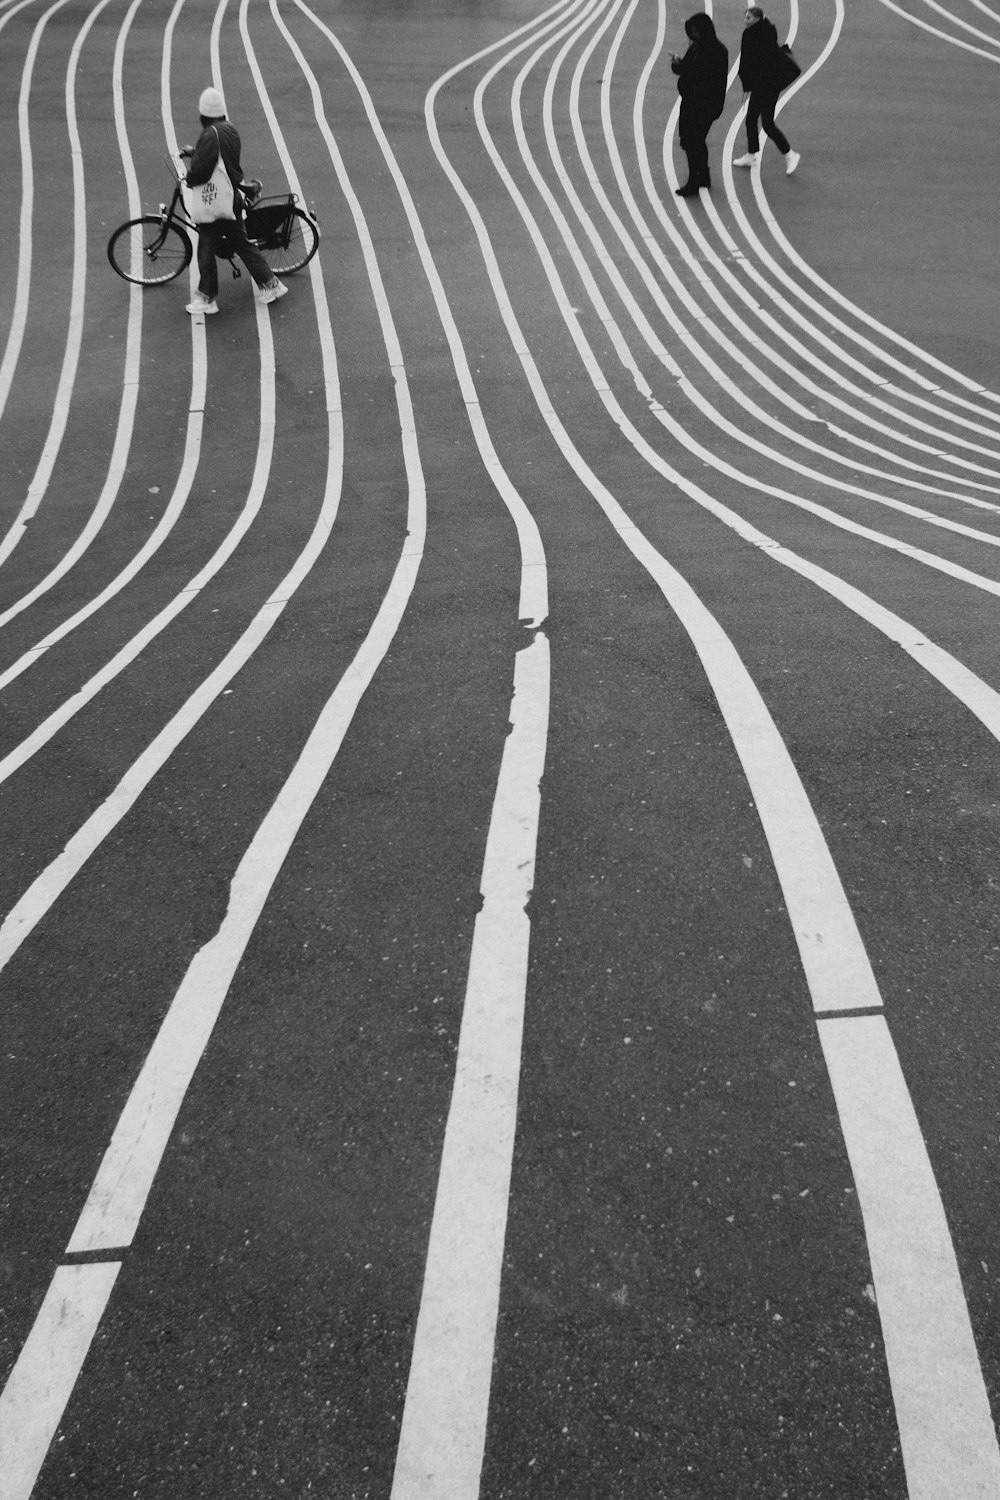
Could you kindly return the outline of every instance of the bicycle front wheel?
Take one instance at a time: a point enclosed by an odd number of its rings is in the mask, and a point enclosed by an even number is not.
[[[309,215],[299,208],[290,208],[287,229],[287,244],[261,244],[261,252],[272,272],[279,275],[291,273],[304,267],[316,252],[319,242],[319,229]]]
[[[112,235],[107,248],[108,259],[114,270],[127,281],[143,285],[155,285],[171,281],[187,268],[192,258],[191,240],[175,226],[154,215],[147,215],[124,224]]]

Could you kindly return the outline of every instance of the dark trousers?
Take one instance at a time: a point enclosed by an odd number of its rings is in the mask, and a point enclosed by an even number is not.
[[[199,290],[208,297],[215,298],[218,288],[217,256],[237,254],[258,286],[262,287],[272,282],[274,276],[264,257],[248,240],[241,221],[218,220],[212,223],[199,225],[197,259],[199,271]]]
[[[693,107],[687,101],[682,100],[678,124],[679,143],[687,158],[690,185],[698,187],[709,187],[710,181],[707,136],[715,117]]]
[[[775,122],[774,115],[779,96],[779,90],[755,91],[750,92],[746,118],[748,152],[755,153],[759,150],[758,122],[782,154],[787,154],[790,148],[788,140]]]

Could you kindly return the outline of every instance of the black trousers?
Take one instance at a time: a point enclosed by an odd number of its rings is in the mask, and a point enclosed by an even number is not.
[[[779,96],[780,90],[755,90],[750,93],[746,118],[748,152],[755,153],[759,150],[759,139],[758,122],[782,154],[787,154],[790,148],[788,140],[775,122],[774,115]]]
[[[199,225],[197,259],[199,271],[199,289],[204,295],[214,298],[218,291],[217,255],[223,252],[226,256],[237,254],[258,286],[263,287],[273,280],[273,274],[262,254],[248,240],[241,221],[218,220],[211,223]]]
[[[698,108],[686,100],[682,100],[678,124],[679,143],[687,158],[690,185],[698,187],[709,187],[710,181],[707,136],[715,117]]]

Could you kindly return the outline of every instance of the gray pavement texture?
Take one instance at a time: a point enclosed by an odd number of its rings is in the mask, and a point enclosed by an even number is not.
[[[909,1492],[859,1200],[781,885],[732,736],[687,632],[555,443],[510,340],[469,217],[431,148],[423,102],[437,78],[542,16],[536,0],[327,0],[313,7],[359,69],[412,196],[462,340],[496,452],[538,525],[548,567],[552,688],[538,830],[516,1137],[480,1496],[496,1500],[901,1500]],[[349,70],[302,7],[276,6],[315,75],[399,333],[427,494],[427,544],[407,610],[268,896],[180,1112],[116,1286],[33,1488],[37,1500],[388,1498],[414,1340],[493,801],[508,729],[521,571],[515,528],[482,461],[411,226]],[[729,382],[697,363],[605,221],[588,261],[681,443],[632,381],[517,147],[510,98],[525,52],[485,90],[482,115],[539,225],[585,335],[635,431],[680,477],[671,483],[625,437],[584,368],[544,266],[477,131],[475,90],[499,52],[455,75],[437,97],[441,143],[480,212],[540,378],[581,456],[731,638],[780,731],[820,823],[868,953],[942,1198],[988,1395],[1000,1411],[1000,1048],[996,1020],[1000,811],[997,738],[940,682],[859,614],[692,501],[684,483],[905,620],[998,691],[1000,404],[923,365],[945,394],[919,389],[785,287],[745,345],[773,384],[765,388],[668,295]],[[234,871],[381,607],[407,533],[407,477],[394,389],[357,222],[322,137],[305,77],[267,5],[249,4],[247,33],[304,195],[323,228],[319,265],[335,338],[345,440],[341,500],[329,539],[272,629],[0,970],[0,1383],[24,1346],[123,1107],[192,958],[225,918]],[[86,265],[81,355],[48,488],[0,573],[0,674],[100,595],[155,531],[182,475],[194,359],[185,280],[144,292],[135,426],[116,501],[85,553],[49,586],[105,486],[122,397],[130,294],[103,254],[128,201],[111,88],[126,0],[100,7],[72,67],[89,4],[72,0],[49,14],[36,2],[0,9],[0,136],[8,230],[0,297],[0,359],[30,263],[24,340],[0,420],[0,539],[21,513],[58,409],[75,265]],[[1000,23],[969,9],[988,42],[911,0],[912,17],[870,0],[848,6],[836,44],[781,117],[803,163],[790,179],[770,145],[761,170],[769,210],[803,262],[852,305],[989,392],[997,382],[995,101]],[[319,323],[307,270],[269,314],[276,372],[273,453],[260,512],[222,569],[121,673],[0,784],[0,915],[10,913],[244,632],[306,545],[327,488],[329,428]],[[253,483],[261,429],[261,349],[248,282],[221,271],[220,317],[209,320],[201,453],[182,515],[137,577],[0,688],[0,757],[12,753],[184,590],[236,523]],[[748,287],[759,259],[739,217],[815,304],[911,368],[917,361],[776,250],[745,172],[727,193],[721,158],[740,90],[712,132],[713,202],[678,207],[660,157],[675,85],[661,54],[642,121],[658,192],[694,255],[653,231],[691,296],[710,266],[691,224]],[[167,194],[161,68],[169,7],[149,0],[135,8],[124,46],[122,109],[144,208]],[[249,170],[278,192],[287,177],[231,1],[219,24],[219,70]],[[185,0],[174,31],[165,91],[178,141],[192,137],[197,92],[210,80],[214,4]],[[631,110],[658,21],[649,4],[636,8],[620,46],[609,108],[630,189],[641,196]],[[613,189],[599,81],[621,12],[581,73],[580,120],[603,182]],[[525,134],[569,215],[543,134],[550,56],[523,83]],[[571,124],[570,85],[582,41],[555,78],[554,130],[577,192],[587,186]],[[618,270],[698,400],[643,347],[607,269]],[[836,7],[826,1],[799,14],[796,53],[810,65],[835,33]],[[27,132],[34,195],[29,251],[18,250]],[[86,255],[74,257],[75,160],[84,173]],[[974,529],[973,536],[876,503],[873,493]],[[743,9],[728,4],[715,19],[734,56]],[[685,8],[667,0],[667,43],[679,47]],[[65,97],[71,70],[81,143],[72,150]],[[848,520],[853,532],[786,500],[789,492]]]

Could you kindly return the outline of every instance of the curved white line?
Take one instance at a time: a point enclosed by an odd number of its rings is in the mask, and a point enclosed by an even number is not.
[[[23,538],[24,531],[45,497],[66,429],[82,344],[87,265],[86,204],[82,146],[77,122],[74,89],[76,72],[84,43],[99,14],[107,7],[111,0],[98,0],[81,27],[72,47],[67,67],[65,98],[73,184],[73,265],[67,338],[48,433],[25,499],[0,545],[0,566]],[[57,9],[65,0],[57,0]]]
[[[57,565],[25,595],[0,612],[0,629],[54,586],[75,564],[97,534],[117,497],[124,474],[133,433],[138,394],[141,346],[142,304],[141,288],[129,284],[129,301],[123,369],[123,388],[108,474],[94,510],[78,537]],[[124,61],[124,47],[136,11],[143,0],[132,0],[116,40],[113,67],[112,92],[115,125],[126,183],[129,218],[137,217],[141,210],[138,183],[125,127],[122,77]],[[33,664],[44,651],[100,606],[98,602],[86,607],[22,655],[15,664],[0,676],[0,689]],[[110,585],[98,601],[110,596]]]
[[[930,9],[943,17],[961,29],[1000,49],[1000,38],[995,37],[971,24],[947,9],[935,0],[923,0],[924,4]],[[1000,61],[1000,51],[994,60]]]
[[[0,366],[0,416],[4,411],[23,343],[30,295],[33,243],[32,235],[34,196],[34,179],[28,110],[34,67],[43,31],[51,16],[70,0],[57,0],[36,22],[25,58],[18,102],[18,121],[21,162],[22,197],[19,216],[18,263],[12,320]],[[0,31],[22,10],[35,0],[22,0],[0,18]]]
[[[819,357],[780,325],[750,294],[747,283],[757,287],[822,345],[826,351],[880,391],[931,411],[952,423],[1000,440],[998,429],[945,412],[926,399],[897,385],[851,355],[834,341],[824,337],[816,327],[788,310],[787,297],[770,286],[759,267],[748,258],[726,227],[710,198],[705,198],[703,205],[730,261],[740,266],[740,276],[736,276],[714,248],[690,213],[683,215],[686,226],[702,255],[707,257],[716,274],[765,325],[770,331],[842,388],[871,404],[877,404],[870,392],[858,387]],[[634,119],[634,135],[647,196],[661,223],[698,275],[697,264],[656,194],[648,167],[648,159],[641,124],[646,87],[653,63],[663,44],[664,11],[659,5],[657,42],[654,54],[643,69]],[[960,400],[843,324],[838,322],[836,328],[859,344],[870,356],[887,363],[899,373],[914,381],[920,389],[952,402]],[[745,112],[741,110],[732,122],[723,151],[724,174],[728,193],[732,199],[734,192],[731,159],[734,138],[742,126]],[[822,66],[839,36],[839,20],[825,47],[803,76],[782,98],[790,96]],[[870,423],[870,419],[856,412],[844,402],[829,393],[819,392],[821,398],[836,408]],[[988,409],[961,402],[996,425],[1000,415]],[[742,228],[748,224],[737,197],[733,211]],[[677,120],[673,114],[665,143],[665,157],[669,152],[669,143]],[[709,293],[720,306],[712,281],[701,276]],[[911,419],[883,402],[882,407],[903,421]],[[849,441],[858,442],[853,434],[831,429]],[[785,371],[800,382],[803,378],[790,366]],[[752,175],[755,186],[759,187],[760,171],[758,166]],[[875,424],[877,429],[903,440],[901,436]],[[774,222],[769,210],[764,211],[765,222]],[[990,448],[990,456],[997,457],[997,448]]]
[[[650,327],[576,193],[561,158],[552,119],[552,97],[560,63],[576,37],[570,36],[549,74],[545,90],[544,123],[550,155],[565,191],[607,274],[651,351],[711,422],[776,463],[827,485],[992,545],[1000,545],[999,538],[856,485],[849,484],[816,471],[756,439],[729,421],[684,378],[679,368]],[[642,258],[601,186],[579,119],[579,88],[581,75],[603,30],[613,15],[613,9],[578,61],[571,89],[571,110],[577,150],[589,184],[628,255],[641,274],[647,291],[668,323],[716,382],[764,425],[836,462],[841,457],[775,420],[730,381],[687,330],[666,301],[656,278]],[[557,225],[602,321],[614,335],[617,329],[549,190],[537,169],[525,136],[519,105],[521,86],[529,63],[516,82],[513,99],[515,129],[522,156]],[[602,89],[602,108],[607,142],[619,188],[648,243],[650,237],[634,203],[613,138],[609,113],[608,85],[618,43],[638,0],[634,0],[609,56]],[[704,448],[691,442],[680,425],[670,420],[658,405],[650,405],[676,439],[690,446],[706,463],[715,461]],[[615,336],[615,347],[640,391],[649,398],[650,390],[631,358],[623,341]],[[726,340],[727,351],[781,399],[788,400],[761,371]],[[741,481],[793,502],[787,492],[748,479],[734,469],[726,469]],[[816,420],[810,410],[788,401],[803,419]],[[898,484],[901,478],[867,470]],[[660,256],[660,267],[673,275],[668,263]]]
[[[293,842],[331,768],[359,704],[396,633],[410,597],[423,554],[426,525],[426,495],[407,380],[399,356],[400,346],[367,227],[360,223],[365,260],[385,346],[393,372],[407,487],[407,538],[379,610],[359,650],[318,717],[293,768],[242,857],[231,881],[228,909],[216,934],[197,951],[174,998],[120,1117],[67,1248],[68,1255],[131,1244],[183,1098],[200,1061],[252,932]],[[246,57],[284,165],[294,183],[292,164],[265,86],[247,26],[248,0],[242,0],[239,21]],[[339,491],[341,456],[338,442],[331,441],[328,480]],[[28,1336],[29,1351],[52,1335],[48,1326],[39,1320]],[[326,376],[331,375],[332,340],[324,341]],[[344,187],[351,188],[338,154],[334,163]],[[72,1381],[61,1381],[55,1398],[65,1400],[64,1390]],[[361,207],[350,192],[352,214]],[[286,31],[272,4],[279,30]],[[6,1392],[0,1401],[1,1419]]]
[[[588,467],[557,416],[516,320],[483,219],[442,149],[431,106],[447,75],[431,90],[426,111],[434,151],[467,210],[482,251],[497,302],[538,407],[561,451],[638,561],[649,571],[688,633],[704,667],[752,789],[776,866],[816,1011],[844,1010],[882,1003],[835,868],[795,768],[759,694],[730,641],[684,579],[656,551]],[[954,1465],[947,1478],[961,1496],[1000,1491],[1000,1458],[954,1253],[947,1235],[940,1236],[941,1207],[920,1130],[912,1113],[895,1113],[887,1123],[895,1157],[920,1164],[906,1183],[913,1197],[878,1203],[872,1225],[873,1245],[888,1245],[890,1253],[871,1260],[895,1386],[920,1392],[917,1401],[899,1401],[896,1408],[908,1474],[925,1495],[940,1494],[947,1474],[937,1459],[946,1448],[950,1406],[960,1400],[968,1421],[963,1452],[948,1455]],[[545,266],[558,304],[599,395],[618,425],[631,436],[549,265]],[[809,576],[845,602],[865,597],[763,538],[771,555]],[[863,1181],[862,1201],[871,1205],[870,1159],[852,1133],[853,1161]],[[866,616],[909,632],[903,621],[865,599]],[[494,158],[481,105],[485,78],[475,91],[475,118],[486,148]],[[1000,697],[976,680],[976,690],[989,698],[995,734],[1000,732]],[[905,1260],[924,1274],[888,1284]],[[884,1056],[878,1078],[886,1088],[893,1082],[892,1058]],[[857,1114],[847,1109],[840,1119],[845,1132],[856,1130]],[[932,1433],[912,1429],[916,1416],[935,1425]],[[828,935],[821,927],[828,919],[835,927]]]
[[[845,296],[823,278],[794,250],[770,209],[761,187],[759,202],[769,231],[793,265],[829,298],[866,326],[933,370],[967,390],[990,400],[1000,402],[1000,396],[923,349],[871,315]],[[798,288],[794,280],[786,277],[786,285],[847,336],[909,378],[949,400],[948,394],[917,371],[892,358],[835,318]],[[820,56],[784,96],[791,97],[822,63],[843,26],[844,0],[834,0],[836,11],[835,29],[831,41]],[[727,198],[732,206],[738,200],[728,169],[726,179]],[[918,25],[922,25],[890,0],[878,1]],[[958,46],[967,47],[966,43],[956,42]],[[1000,60],[990,56],[989,61]]]
[[[423,1494],[429,1464],[451,1500],[476,1493],[483,1450],[511,1166],[530,926],[525,909],[531,890],[549,707],[549,651],[544,635],[535,629],[548,612],[547,569],[537,526],[499,461],[483,417],[466,355],[417,211],[363,80],[338,38],[302,0],[295,3],[335,48],[356,87],[403,206],[441,320],[476,444],[492,481],[515,522],[521,555],[519,615],[535,633],[531,644],[516,654],[510,737],[505,742],[488,834],[482,881],[483,905],[475,923],[456,1067],[392,1488],[393,1500]],[[559,5],[513,35],[543,24]]]
[[[476,445],[485,467],[516,527],[521,560],[519,619],[534,630],[548,615],[548,592],[545,556],[537,524],[509,477],[497,453],[485,421],[469,361],[413,199],[360,72],[333,31],[301,0],[294,2],[336,50],[354,84],[401,201],[443,329]],[[512,37],[547,22],[549,17],[584,0],[557,0],[556,4],[513,33]],[[486,54],[509,42],[510,37],[486,49]]]
[[[649,410],[679,444],[685,446],[705,463],[747,486],[819,515],[833,525],[866,538],[993,594],[1000,594],[1000,583],[845,518],[828,508],[743,473],[692,438],[683,426],[655,399],[599,289],[560,208],[534,162],[519,113],[519,99],[524,79],[545,51],[562,38],[559,34],[542,42],[517,75],[512,94],[512,114],[521,155],[573,261],[575,268],[622,364],[649,405]],[[493,164],[527,227],[559,305],[570,303],[536,222],[492,140],[481,111],[482,95],[505,61],[500,62],[485,75],[476,92],[481,131]],[[794,463],[799,472],[909,514],[992,545],[1000,544],[999,538],[890,499],[828,478]],[[679,377],[680,389],[716,424],[742,442],[776,458],[774,454],[718,414],[687,379]],[[604,266],[638,325],[669,370],[679,373],[669,354],[660,346],[610,260]],[[681,483],[678,475],[639,436],[616,402],[612,415],[627,437],[654,467],[675,483]],[[574,312],[572,323],[573,335],[590,370],[592,381],[611,411],[608,380],[589,351],[583,354],[583,337]],[[573,21],[568,23],[562,57],[574,41]],[[591,166],[584,143],[577,140],[585,168]],[[566,178],[562,179],[575,204],[579,202]],[[550,97],[546,90],[546,122]],[[580,204],[577,211],[586,219]]]
[[[262,506],[270,471],[274,433],[274,359],[269,320],[257,308],[257,326],[261,355],[261,399],[258,444],[250,486],[240,513],[213,554],[186,585],[107,662],[0,761],[0,784],[17,771],[147,647],[197,596],[224,565],[248,531]],[[192,381],[181,466],[171,497],[157,526],[137,555],[102,592],[23,655],[0,676],[0,691],[31,666],[42,654],[121,590],[134,576],[166,538],[182,512],[189,497],[200,460],[207,381],[206,333],[203,319],[191,319]],[[175,29],[186,0],[175,0],[165,26],[160,75],[161,112],[169,149],[175,157],[179,147],[170,111],[169,80]],[[218,40],[214,42],[215,77],[218,81]],[[214,16],[219,19],[229,0],[221,0]]]
[[[329,464],[323,499],[310,535],[293,565],[216,668],[175,713],[101,805],[84,822],[57,857],[36,878],[0,924],[0,966],[1,970],[111,831],[119,823],[166,761],[261,643],[315,563],[327,541],[339,506],[343,461],[343,433],[335,352],[328,308],[317,255],[309,267],[320,332],[329,429]],[[262,370],[271,370],[271,380],[261,380],[261,433],[251,490],[241,516],[219,549],[191,583],[201,588],[238,543],[257,511],[264,495],[273,435],[273,353],[269,321],[258,322],[263,345]],[[63,724],[58,715],[70,716],[141,650],[143,644],[187,603],[182,593],[71,700],[0,764],[0,775],[9,775]],[[278,136],[276,142],[291,181],[295,177],[284,143]],[[175,16],[185,0],[177,0]]]

